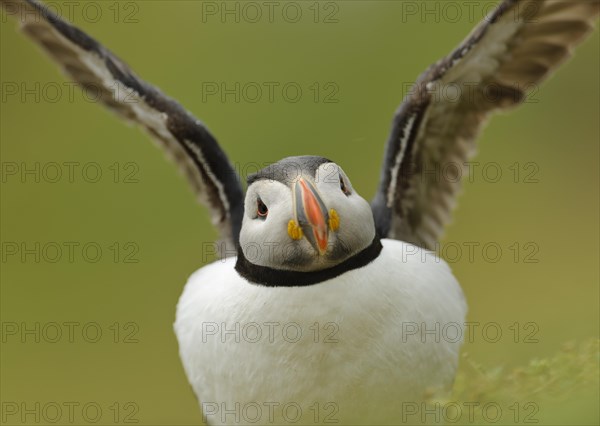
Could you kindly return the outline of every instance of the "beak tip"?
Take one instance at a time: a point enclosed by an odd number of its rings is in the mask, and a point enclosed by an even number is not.
[[[316,228],[314,231],[314,236],[317,244],[316,244],[319,254],[322,255],[326,253],[328,246],[328,235],[327,230],[322,231],[324,232],[319,232]]]

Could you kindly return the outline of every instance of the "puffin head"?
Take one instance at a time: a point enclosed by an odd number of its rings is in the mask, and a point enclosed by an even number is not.
[[[264,274],[269,270],[297,272],[301,273],[325,270],[342,264],[371,246],[377,238],[371,207],[354,189],[349,179],[340,166],[325,158],[314,156],[287,157],[248,177],[248,188],[246,192],[243,221],[241,226],[239,255],[246,264],[246,269],[255,269],[249,273]],[[253,281],[266,281],[259,276]],[[241,272],[239,258],[237,269]]]

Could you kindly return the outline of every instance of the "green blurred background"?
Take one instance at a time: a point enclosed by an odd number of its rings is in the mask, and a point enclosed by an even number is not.
[[[103,424],[114,423],[109,405],[133,401],[140,409],[134,416],[143,424],[198,424],[202,419],[178,358],[177,345],[172,329],[176,303],[188,276],[203,264],[202,244],[217,237],[205,210],[197,204],[184,179],[140,130],[126,125],[75,90],[72,99],[58,69],[17,29],[13,19],[1,14],[1,160],[4,167],[69,162],[79,163],[73,184],[64,176],[58,183],[3,175],[1,202],[1,238],[4,250],[10,243],[98,243],[104,250],[98,263],[82,261],[80,249],[75,249],[75,261],[70,263],[65,253],[57,263],[10,255],[1,262],[1,318],[4,326],[11,322],[28,328],[53,322],[99,323],[104,335],[97,344],[82,340],[79,327],[71,344],[65,336],[57,343],[5,335],[1,352],[2,402],[97,401],[104,409]],[[277,11],[273,24],[264,19],[257,23],[204,15],[201,1],[149,1],[116,3],[108,0],[83,14],[83,2],[77,2],[74,14],[61,1],[52,4],[128,62],[142,77],[158,86],[203,120],[217,137],[232,161],[248,171],[290,155],[315,154],[329,157],[343,166],[356,189],[368,200],[374,193],[390,120],[408,85],[431,63],[449,52],[471,29],[493,2],[475,2],[474,17],[465,13],[455,22],[438,14],[406,17],[406,1],[348,1],[317,5],[321,13],[315,22],[313,2],[299,3],[304,16],[296,23],[286,22]],[[498,163],[504,176],[495,184],[478,173],[467,183],[444,242],[454,244],[496,242],[504,251],[498,263],[487,262],[478,249],[472,262],[465,253],[451,265],[469,300],[469,321],[499,323],[504,334],[499,343],[489,343],[478,334],[463,350],[483,365],[515,367],[533,358],[551,356],[567,341],[581,341],[599,334],[599,166],[599,39],[597,30],[574,58],[517,111],[494,118],[480,139],[478,163]],[[203,83],[270,82],[296,82],[304,89],[300,102],[287,102],[277,90],[272,104],[265,96],[255,103],[211,96],[203,100]],[[542,423],[598,423],[597,389],[537,414]],[[522,328],[530,321],[538,325],[537,343],[515,343],[509,327],[516,322]],[[329,82],[337,86],[336,103],[324,103],[324,92],[316,102],[310,88],[316,81],[321,89]],[[98,184],[81,179],[82,166],[95,161],[104,172]],[[129,321],[138,325],[134,343],[122,343]],[[137,263],[124,263],[128,242],[135,243]],[[537,246],[536,263],[524,263],[529,241]],[[136,163],[135,183],[124,183],[126,173],[134,170],[127,163]],[[113,323],[121,329],[120,343],[113,343]],[[517,162],[522,172],[516,184],[511,166]],[[521,250],[518,263],[509,247],[516,243]],[[532,170],[538,183],[523,182]],[[118,263],[109,246],[119,246]],[[114,162],[122,172],[114,183]],[[119,407],[120,419],[132,410]],[[338,22],[323,22],[330,12]],[[56,82],[63,89],[55,101]],[[31,87],[37,95],[21,95]],[[18,94],[7,93],[16,85]],[[524,169],[535,162],[537,169]]]

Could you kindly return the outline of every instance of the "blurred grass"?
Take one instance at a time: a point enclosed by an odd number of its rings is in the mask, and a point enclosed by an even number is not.
[[[77,400],[137,402],[141,424],[198,424],[201,415],[181,369],[171,325],[177,300],[188,275],[202,265],[201,243],[216,238],[205,210],[198,206],[182,178],[143,134],[76,94],[74,100],[32,102],[13,96],[0,103],[0,157],[3,162],[98,162],[105,171],[113,162],[139,164],[138,184],[115,184],[109,178],[97,183],[22,183],[12,179],[1,185],[0,230],[2,241],[96,241],[104,246],[132,241],[139,245],[138,264],[115,263],[106,257],[97,263],[76,262],[40,263],[10,261],[1,264],[1,318],[3,322],[98,321],[105,330],[112,322],[139,324],[138,343],[87,342],[25,343],[10,341],[1,346],[2,400],[32,401]],[[457,22],[413,19],[401,23],[402,2],[339,2],[339,23],[333,24],[239,23],[202,22],[200,2],[138,1],[137,23],[116,22],[103,5],[104,17],[95,24],[76,13],[73,20],[125,59],[139,74],[179,100],[209,126],[235,164],[268,163],[288,155],[317,154],[331,158],[343,166],[356,189],[367,199],[373,195],[390,120],[407,87],[428,65],[451,50],[476,24],[466,17]],[[444,242],[498,242],[507,252],[497,264],[463,257],[450,264],[470,301],[469,321],[500,323],[504,331],[512,324],[534,322],[539,326],[536,344],[515,343],[508,334],[496,344],[479,337],[464,347],[471,360],[486,366],[503,366],[505,372],[526,364],[533,358],[551,359],[566,341],[581,342],[599,334],[599,196],[599,39],[597,30],[571,61],[535,95],[537,100],[508,115],[496,117],[480,139],[479,163],[498,162],[505,170],[512,164],[537,163],[539,184],[513,183],[509,177],[493,184],[479,178],[467,183]],[[295,81],[306,87],[314,82],[334,82],[340,87],[338,104],[315,103],[306,98],[297,103],[202,102],[201,82]],[[3,14],[0,26],[0,79],[28,86],[66,81],[57,69]],[[568,403],[544,405],[539,415],[573,424],[599,420],[593,393],[573,394]],[[533,241],[539,246],[538,263],[513,262],[508,245]],[[513,389],[511,383],[490,381],[491,385]]]
[[[468,353],[463,353],[461,364],[451,397],[447,399],[433,399],[429,402],[431,407],[441,406],[456,403],[464,410],[460,424],[476,424],[493,423],[489,420],[497,418],[504,424],[538,423],[543,424],[570,424],[575,418],[581,424],[597,424],[599,417],[599,365],[599,342],[596,338],[580,342],[566,342],[559,352],[548,358],[535,358],[523,366],[510,369],[503,366],[484,366],[471,358]],[[469,417],[464,402],[476,402],[472,410],[473,417]],[[447,414],[449,419],[453,419],[456,414]],[[494,409],[501,406],[500,414]]]

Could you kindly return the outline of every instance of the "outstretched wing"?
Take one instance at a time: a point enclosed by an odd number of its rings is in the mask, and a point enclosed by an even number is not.
[[[219,228],[222,240],[231,248],[237,246],[243,211],[243,191],[238,177],[218,143],[203,124],[184,109],[181,105],[135,75],[131,69],[106,48],[82,31],[63,20],[36,0],[0,0],[3,7],[7,13],[13,15],[20,21],[22,30],[38,44],[62,67],[64,71],[82,86],[98,96],[99,100],[123,118],[140,125],[163,147],[181,169],[190,182],[200,201],[210,209],[213,224]],[[228,248],[227,253],[236,253]]]
[[[504,0],[471,34],[455,51],[429,68],[417,81],[396,112],[386,150],[378,191],[372,203],[377,229],[381,236],[404,240],[429,249],[434,248],[450,218],[466,163],[475,153],[477,135],[492,112],[518,105],[526,98],[527,92],[542,81],[565,60],[570,56],[572,49],[591,32],[600,9],[600,0]]]

